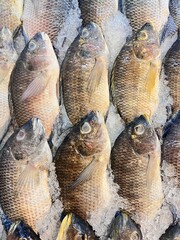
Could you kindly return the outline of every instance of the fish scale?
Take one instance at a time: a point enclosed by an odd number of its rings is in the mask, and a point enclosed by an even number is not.
[[[142,144],[147,139],[141,139],[137,140],[139,144],[141,144],[142,153],[139,153],[136,148],[136,144],[133,148],[131,140],[132,141],[137,138],[131,137],[132,135],[132,131],[129,124],[124,131],[120,135],[117,139],[112,150],[111,157],[111,167],[113,171],[114,180],[120,187],[118,194],[122,197],[128,200],[128,205],[125,209],[138,220],[144,218],[152,219],[156,214],[162,203],[163,196],[162,195],[162,187],[160,173],[160,144],[154,131],[154,134],[148,138],[153,142],[155,140],[154,147],[150,146],[152,143],[148,146]],[[149,161],[152,161],[151,166],[152,168],[149,173],[147,171],[149,167]],[[148,160],[148,155],[151,155],[151,160]]]
[[[64,208],[65,212],[74,212],[85,220],[90,217],[91,213],[96,210],[101,206],[108,202],[110,198],[109,191],[109,187],[106,174],[107,165],[109,161],[110,149],[110,143],[106,127],[103,122],[100,127],[102,130],[101,136],[96,139],[90,137],[90,142],[93,147],[97,140],[103,140],[103,144],[98,152],[93,151],[89,156],[79,153],[75,146],[73,146],[73,142],[79,142],[78,137],[83,143],[83,136],[79,137],[79,132],[76,132],[79,127],[75,126],[71,133],[67,136],[62,144],[56,152],[55,161],[57,177],[61,190],[61,195]],[[68,188],[80,175],[85,168],[94,161],[94,157],[98,162],[98,166],[93,168],[93,173],[84,181],[71,189],[72,188]]]
[[[180,74],[179,76],[180,68],[180,39],[177,39],[176,41],[170,49],[167,54],[164,66],[165,72],[166,77],[167,75],[168,85],[170,89],[170,94],[173,98],[173,100],[172,109],[174,113],[179,110],[180,110]]]
[[[165,127],[165,135],[163,139],[162,152],[162,161],[164,161],[173,166],[174,166],[175,170],[175,177],[177,178],[178,182],[178,187],[180,187],[180,166],[179,162],[180,146],[180,112],[177,112],[172,121],[170,119],[169,125],[168,123],[167,129],[167,131]]]
[[[36,33],[37,32],[44,32],[48,34],[51,40],[53,40],[57,35],[61,28],[62,28],[66,18],[69,10],[70,10],[72,4],[72,0],[50,0],[52,1],[46,0],[25,0],[24,7],[24,12],[22,17],[23,25],[29,37],[32,38]]]
[[[23,11],[23,0],[11,0],[5,1],[7,0],[2,0],[0,3],[0,20],[1,18],[0,24],[0,28],[4,26],[5,26],[10,29],[11,32],[13,32],[16,28],[17,27],[21,24],[21,19],[20,21]]]
[[[101,26],[117,12],[118,8],[118,0],[105,0],[107,1],[101,0],[90,0],[92,1],[86,0],[77,0],[79,1],[79,5],[81,12],[81,16],[83,20],[83,24],[85,25],[90,22],[94,22],[100,26]]]

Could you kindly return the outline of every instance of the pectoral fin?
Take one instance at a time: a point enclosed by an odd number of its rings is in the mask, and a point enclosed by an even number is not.
[[[40,179],[39,173],[39,169],[30,164],[28,164],[24,170],[20,175],[17,183],[16,192],[18,195],[24,192],[24,190],[33,191],[39,183]]]
[[[106,65],[102,57],[98,57],[95,59],[95,63],[93,68],[89,77],[88,84],[88,85],[87,89],[91,97],[92,95],[93,94],[100,83],[103,73],[105,69]]]
[[[85,168],[80,174],[78,178],[68,186],[71,190],[75,188],[81,184],[82,184],[87,181],[90,180],[95,173],[96,171],[99,167],[100,161],[96,160],[96,159],[95,157],[87,167],[85,167]]]
[[[29,85],[23,94],[22,93],[21,101],[23,101],[31,97],[36,96],[40,94],[44,91],[48,84],[49,80],[49,79],[42,74],[42,75],[37,76]]]

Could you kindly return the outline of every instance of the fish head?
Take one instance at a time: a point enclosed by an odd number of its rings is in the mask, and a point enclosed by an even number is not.
[[[155,131],[153,127],[146,118],[146,117],[142,115],[139,117],[134,119],[127,127],[127,132],[129,141],[135,152],[136,152],[139,154],[145,154],[153,151],[159,147],[159,141]]]
[[[118,239],[125,240],[142,240],[142,235],[138,225],[124,212],[117,212],[115,217],[112,222],[110,229],[109,235],[110,239],[115,240],[120,240]]]
[[[105,135],[103,130],[104,122],[103,116],[98,112],[94,112],[92,111],[75,127],[73,132],[71,136],[71,143],[80,154],[85,156],[89,156],[102,151],[106,142],[106,138],[107,136]]]
[[[175,225],[174,226],[170,226],[166,231],[161,237],[160,240],[180,240],[180,222]]]
[[[63,220],[59,231],[58,236],[56,240],[66,240],[71,239],[81,240],[85,239],[90,240],[94,240],[96,239],[94,233],[91,226],[86,222],[78,216],[72,213],[68,214],[67,214]]]
[[[15,159],[19,160],[23,160],[28,158],[30,156],[34,156],[38,155],[38,153],[42,152],[42,150],[46,141],[45,132],[44,128],[40,120],[40,119],[34,117],[24,124],[20,129],[16,131],[12,137],[11,141],[11,145],[10,147]]]
[[[27,69],[31,71],[35,71],[43,68],[48,67],[52,60],[52,53],[54,58],[54,54],[51,42],[47,34],[42,32],[39,32],[35,34],[35,35],[28,43],[22,53],[22,56],[21,56],[26,64]]]
[[[96,24],[92,22],[90,22],[83,28],[82,29],[78,37],[78,55],[85,59],[88,58],[95,57],[99,55],[103,52],[107,52],[108,51],[107,48],[102,32],[99,26]]]
[[[1,71],[7,70],[12,67],[17,59],[17,54],[14,47],[13,42],[12,34],[11,33],[9,29],[5,27],[2,27],[0,30],[0,65],[2,70]]]
[[[160,45],[158,33],[154,28],[152,24],[151,23],[147,23],[138,31],[137,31],[133,40],[133,51],[136,57],[143,60],[150,61],[160,56]]]

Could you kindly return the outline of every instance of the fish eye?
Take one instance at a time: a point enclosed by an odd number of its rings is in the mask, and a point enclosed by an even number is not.
[[[82,31],[82,36],[83,38],[87,38],[89,36],[89,32],[85,27]]]
[[[21,129],[17,135],[16,137],[17,141],[20,141],[24,139],[25,135],[26,135],[25,130]]]
[[[91,132],[91,127],[89,123],[87,122],[85,122],[81,127],[80,132],[83,134],[87,134]]]
[[[145,130],[143,125],[142,124],[138,124],[140,125],[135,126],[134,130],[137,135],[142,135],[143,134]]]
[[[148,39],[148,35],[146,31],[140,31],[137,35],[138,40],[147,40]]]
[[[30,41],[28,48],[31,52],[32,51],[36,49],[36,42],[32,40],[33,41]]]
[[[140,238],[139,234],[135,231],[131,234],[130,239],[131,240],[139,240]]]

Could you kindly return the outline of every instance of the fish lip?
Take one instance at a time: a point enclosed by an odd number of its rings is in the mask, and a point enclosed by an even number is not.
[[[32,117],[34,118],[29,119],[25,124],[23,127],[23,128],[28,129],[32,129],[33,133],[34,131],[35,136],[39,136],[39,134],[42,138],[42,140],[44,136],[45,138],[45,130],[42,123],[40,119],[36,117]]]

